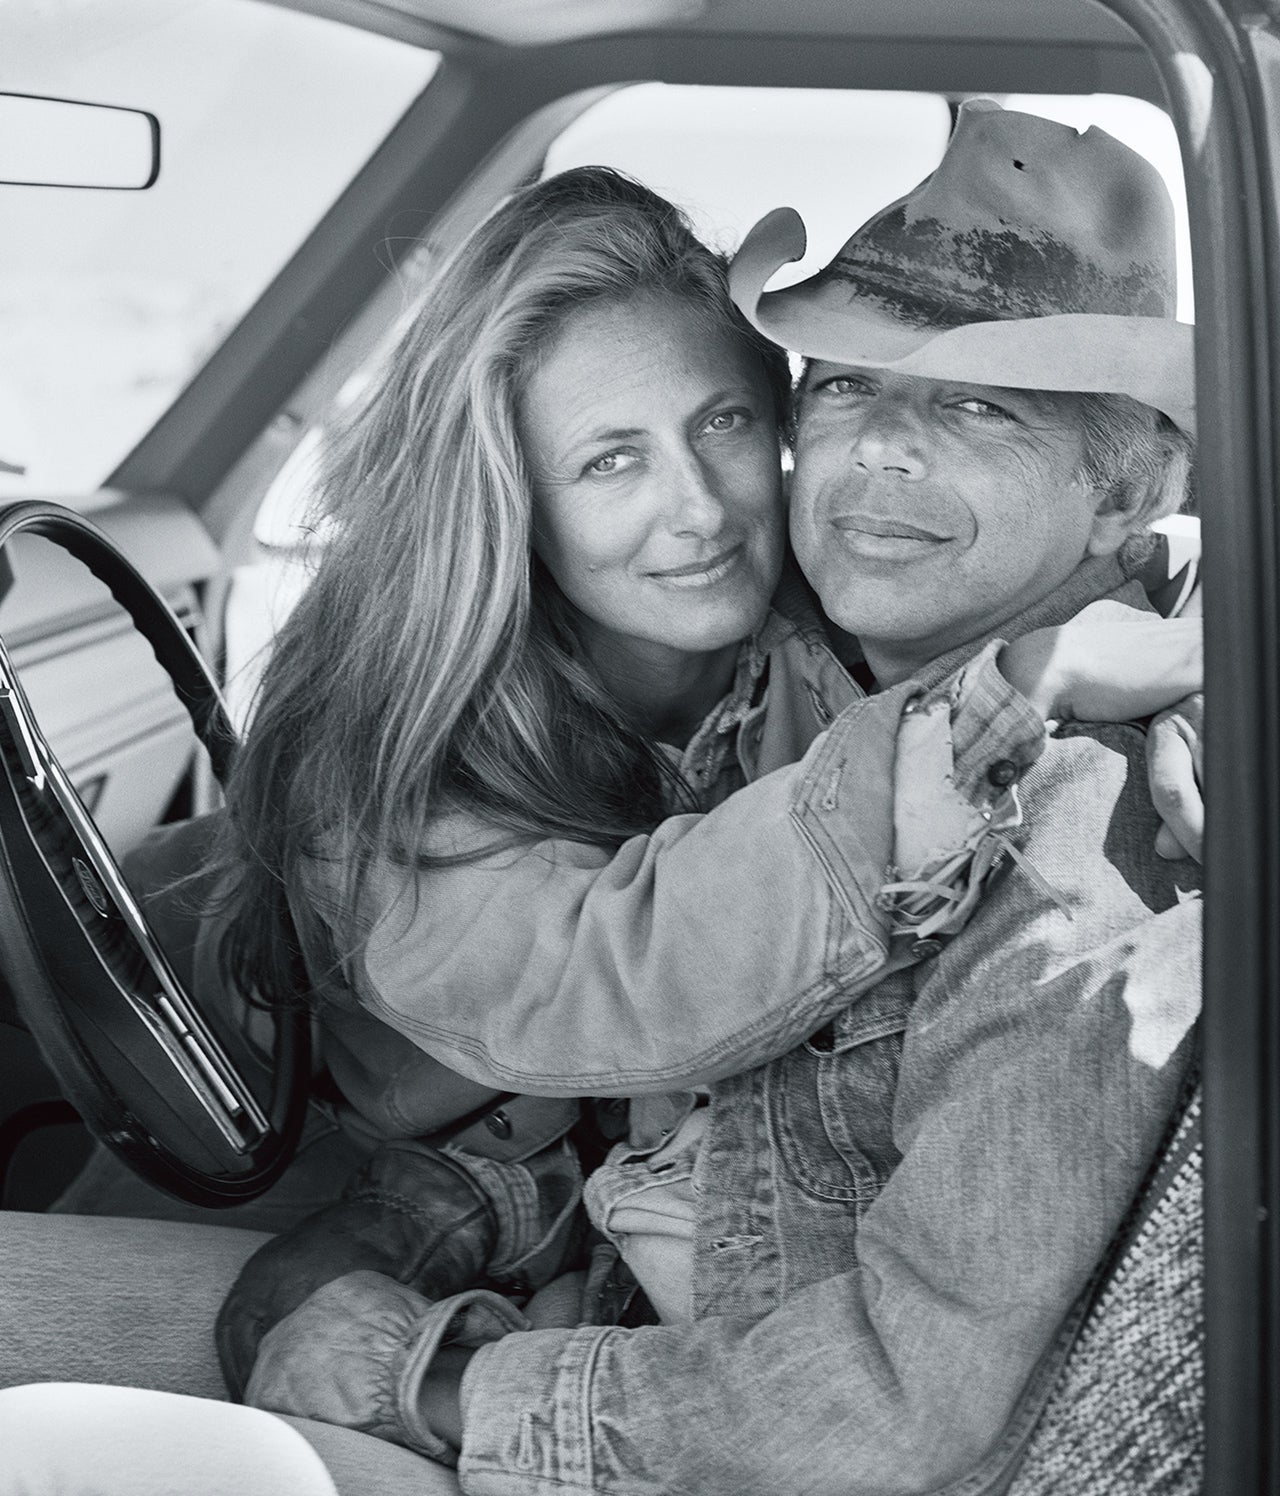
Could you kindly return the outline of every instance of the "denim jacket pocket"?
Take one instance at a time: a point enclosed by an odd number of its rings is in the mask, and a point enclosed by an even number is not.
[[[909,972],[896,973],[776,1064],[771,1097],[771,1121],[784,1167],[800,1190],[818,1200],[852,1202],[859,1213],[878,1195],[900,1158],[893,1141],[893,1113],[903,1039],[914,990]]]

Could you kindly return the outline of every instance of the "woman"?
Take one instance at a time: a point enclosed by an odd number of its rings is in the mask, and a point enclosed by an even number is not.
[[[720,268],[667,204],[613,174],[592,169],[543,184],[499,210],[449,265],[378,393],[339,448],[326,490],[338,530],[315,581],[281,638],[233,795],[224,863],[234,868],[230,965],[269,1001],[290,995],[289,920],[295,922],[322,1005],[330,1064],[352,1103],[407,1133],[427,1126],[438,1067],[412,1050],[393,1078],[363,1058],[385,1043],[387,1023],[490,1086],[623,1095],[704,1084],[784,1050],[817,1027],[881,971],[892,917],[876,901],[895,851],[886,807],[840,807],[859,835],[853,883],[833,875],[795,834],[788,805],[806,767],[783,770],[859,691],[839,667],[795,585],[764,619],[783,562],[776,431],[785,371],[728,309]],[[938,851],[963,875],[990,824],[924,778],[903,787],[924,818],[934,803],[956,832]],[[89,1332],[75,1359],[61,1343],[25,1374],[120,1374]],[[199,1238],[145,1231],[156,1282],[207,1250]],[[521,1012],[552,1002],[563,1017],[557,1051],[520,1052]],[[208,1355],[183,1345],[155,1380],[173,1390],[209,1390]],[[477,1050],[451,1036],[450,1015],[480,1009],[497,1025]],[[192,1274],[210,1292],[260,1239],[227,1244],[220,1269]],[[947,917],[945,890],[898,908],[902,921]],[[1046,710],[1066,705],[1053,683],[1028,675]],[[781,771],[726,802],[728,792],[775,767]],[[1016,680],[1025,660],[1014,646],[1003,663]],[[32,1222],[25,1244],[64,1225]],[[82,1242],[106,1239],[80,1221]]]

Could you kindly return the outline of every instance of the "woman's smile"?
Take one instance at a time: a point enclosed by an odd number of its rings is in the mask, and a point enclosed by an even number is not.
[[[736,569],[743,556],[745,546],[740,542],[704,560],[696,560],[680,566],[649,571],[646,575],[660,583],[681,589],[694,589],[712,587],[728,578]]]

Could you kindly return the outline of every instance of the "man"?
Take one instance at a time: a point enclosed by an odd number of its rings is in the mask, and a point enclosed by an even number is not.
[[[799,561],[876,692],[814,754],[796,819],[823,855],[841,856],[823,821],[858,762],[858,738],[881,713],[899,718],[921,756],[961,761],[979,728],[1001,746],[983,762],[993,812],[1015,788],[1025,817],[986,901],[959,935],[925,935],[924,963],[896,972],[789,1055],[718,1086],[701,1144],[692,1324],[500,1333],[525,1323],[496,1296],[471,1291],[436,1306],[375,1274],[343,1278],[321,1290],[267,1337],[248,1394],[257,1405],[354,1424],[445,1459],[457,1447],[465,1491],[889,1492],[997,1490],[1069,1347],[1073,1312],[1155,1153],[1184,1083],[1198,998],[1199,910],[1186,865],[1157,862],[1137,728],[1064,723],[1037,757],[1039,724],[994,668],[1001,642],[1067,619],[1101,597],[1136,602],[1145,528],[1185,491],[1191,421],[1190,331],[1173,322],[1169,207],[1154,172],[1116,142],[980,103],[964,107],[945,160],[930,180],[860,229],[824,273],[786,292],[763,293],[767,278],[797,250],[794,216],[770,215],[748,238],[734,265],[735,298],[762,331],[809,359],[798,399],[791,531]],[[938,689],[962,665],[961,690]]]

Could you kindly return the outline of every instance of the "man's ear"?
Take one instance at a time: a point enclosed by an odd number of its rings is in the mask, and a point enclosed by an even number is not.
[[[1102,495],[1094,514],[1086,549],[1088,555],[1099,556],[1111,555],[1118,551],[1130,535],[1145,527],[1141,518],[1142,506],[1138,504],[1128,508],[1121,508],[1113,495]]]

